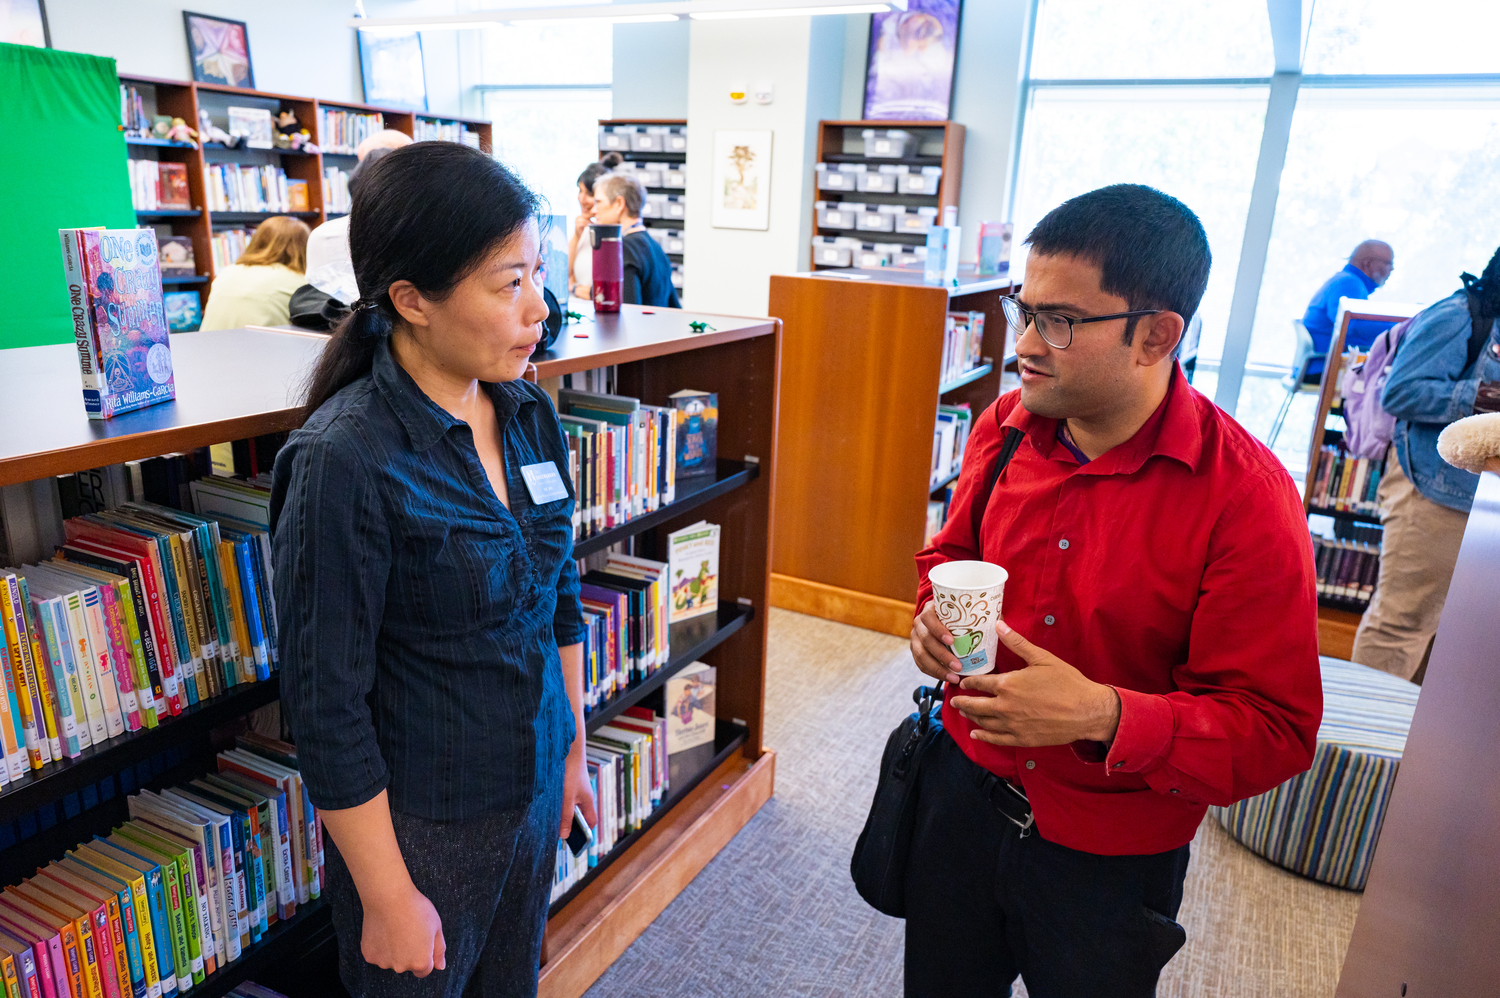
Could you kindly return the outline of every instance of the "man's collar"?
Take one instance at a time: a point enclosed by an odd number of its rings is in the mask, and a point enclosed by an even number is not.
[[[389,337],[383,337],[377,346],[372,368],[374,382],[406,429],[413,448],[418,451],[426,451],[452,427],[464,424],[430,399],[391,354]],[[497,415],[502,426],[523,407],[536,404],[536,398],[523,386],[514,382],[482,383],[497,409]]]
[[[1356,275],[1361,281],[1365,287],[1367,292],[1372,292],[1380,285],[1371,277],[1351,262],[1346,264],[1344,271]]]
[[[1195,473],[1202,453],[1203,435],[1193,391],[1179,365],[1175,362],[1165,397],[1148,419],[1131,438],[1080,468],[1080,473],[1097,474],[1130,474],[1140,469],[1148,458],[1157,455],[1178,460]],[[1031,414],[1018,401],[1002,425],[1021,429],[1033,448],[1045,459],[1052,459],[1054,448],[1067,454],[1057,436],[1059,420]]]

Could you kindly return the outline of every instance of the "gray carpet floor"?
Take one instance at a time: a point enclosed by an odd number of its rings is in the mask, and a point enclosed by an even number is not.
[[[902,991],[903,923],[870,910],[854,891],[848,875],[848,857],[867,810],[883,745],[891,728],[911,707],[910,692],[921,679],[902,639],[780,610],[771,610],[765,743],[778,752],[775,796],[591,988],[587,998],[895,998]],[[1269,865],[1234,842],[1210,818],[1197,833],[1181,917],[1190,941],[1166,968],[1159,990],[1161,998],[1326,998],[1332,996],[1361,895],[1314,883]]]

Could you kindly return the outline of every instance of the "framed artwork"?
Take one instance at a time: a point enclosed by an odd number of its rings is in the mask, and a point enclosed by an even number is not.
[[[0,42],[47,48],[51,48],[50,35],[43,0],[0,0]]]
[[[193,73],[194,81],[255,89],[248,40],[248,31],[244,22],[184,11],[183,15]]]
[[[410,108],[421,111],[428,111],[423,51],[420,34],[414,31],[402,32],[358,30],[364,97],[366,103]]]
[[[713,227],[764,230],[769,228],[769,204],[773,132],[769,130],[716,130],[714,134],[714,148],[712,164],[711,223]]]
[[[908,10],[872,15],[863,115],[864,119],[914,121],[944,121],[950,114],[962,0],[909,0]]]

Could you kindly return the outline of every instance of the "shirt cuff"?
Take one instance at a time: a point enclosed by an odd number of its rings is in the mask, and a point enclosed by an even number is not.
[[[1166,697],[1113,687],[1119,695],[1121,711],[1116,735],[1104,760],[1109,773],[1142,773],[1158,766],[1169,749],[1174,730],[1174,717],[1172,708]]]
[[[1451,422],[1474,414],[1474,407],[1478,392],[1480,380],[1477,376],[1466,380],[1456,382],[1453,395],[1450,400],[1448,412],[1444,414],[1445,422]]]
[[[390,778],[388,770],[383,772],[374,780],[355,790],[341,787],[341,792],[324,794],[321,788],[317,789],[307,786],[309,798],[317,810],[343,810],[359,806],[373,799],[389,787]]]
[[[581,625],[567,624],[554,624],[554,636],[557,647],[562,648],[581,643],[585,640],[587,633],[586,627]]]

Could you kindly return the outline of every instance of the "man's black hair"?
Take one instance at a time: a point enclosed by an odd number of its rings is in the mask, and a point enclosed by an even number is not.
[[[1115,184],[1069,199],[1045,215],[1025,240],[1034,252],[1045,256],[1074,255],[1101,268],[1101,291],[1127,299],[1128,310],[1157,309],[1177,312],[1187,324],[1197,310],[1206,287],[1212,258],[1204,228],[1196,215],[1180,201],[1154,188],[1136,184]],[[1124,343],[1131,343],[1136,319],[1127,322]]]

